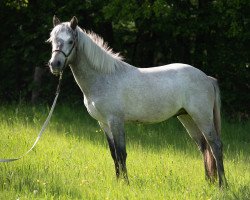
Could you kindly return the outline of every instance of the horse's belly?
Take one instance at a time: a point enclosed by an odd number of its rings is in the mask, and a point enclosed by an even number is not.
[[[149,117],[151,116],[141,116],[137,115],[139,116],[129,116],[125,118],[125,121],[132,122],[150,123],[156,123],[164,121],[168,119],[172,116],[174,115],[167,115],[155,116]]]
[[[157,104],[159,105],[152,105],[148,106],[138,105],[137,107],[133,107],[133,109],[127,109],[125,112],[125,121],[134,121],[148,123],[154,123],[163,121],[175,115],[175,114],[182,108],[177,105],[161,105]]]

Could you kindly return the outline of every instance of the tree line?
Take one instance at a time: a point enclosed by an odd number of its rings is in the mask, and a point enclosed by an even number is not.
[[[80,25],[83,29],[92,30],[103,37],[116,52],[121,52],[126,62],[139,67],[149,67],[177,62],[190,64],[202,70],[209,75],[216,77],[219,81],[222,97],[223,111],[228,114],[242,118],[247,118],[249,114],[250,90],[249,72],[250,58],[250,0],[140,0],[87,0],[83,1],[77,0],[68,1],[64,0],[1,0],[0,5],[0,23],[1,27],[0,36],[0,65],[1,69],[0,100],[4,102],[8,101],[46,102],[53,98],[54,90],[57,80],[49,72],[47,65],[51,52],[51,46],[45,42],[52,28],[52,18],[55,13],[63,21],[68,21],[73,15],[77,16]],[[65,73],[62,98],[72,102],[82,101],[81,93],[74,82],[71,73]]]

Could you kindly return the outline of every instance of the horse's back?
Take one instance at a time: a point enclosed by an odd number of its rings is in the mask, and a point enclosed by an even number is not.
[[[140,73],[137,76],[138,80],[144,82],[142,81],[148,82],[152,85],[156,85],[155,84],[159,85],[162,84],[159,87],[160,91],[166,87],[169,89],[176,90],[176,92],[187,93],[191,92],[188,90],[193,90],[193,92],[198,92],[204,93],[201,91],[206,91],[210,89],[211,89],[212,83],[212,77],[207,76],[205,73],[198,69],[190,65],[179,63],[173,63],[175,64],[171,64],[157,67],[147,68],[140,68],[138,69]],[[157,90],[157,88],[153,89]]]

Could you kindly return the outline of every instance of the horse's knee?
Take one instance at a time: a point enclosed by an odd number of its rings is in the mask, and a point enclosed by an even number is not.
[[[115,141],[114,141],[110,139],[108,139],[109,146],[111,154],[112,157],[115,162],[124,163],[125,163],[127,156],[126,148],[124,147],[122,147],[116,144]]]
[[[116,155],[118,162],[122,164],[123,165],[126,163],[127,153],[125,148],[122,148],[118,146],[116,148]]]

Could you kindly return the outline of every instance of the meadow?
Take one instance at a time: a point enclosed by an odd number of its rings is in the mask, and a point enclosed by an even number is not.
[[[30,154],[18,161],[10,163],[0,163],[0,199],[66,199],[155,199],[176,199],[180,200],[201,199],[208,200],[223,199],[228,200],[233,199],[250,200],[250,122],[233,122],[223,119],[222,126],[222,138],[224,145],[224,155],[225,171],[230,188],[219,189],[217,184],[212,184],[205,181],[203,162],[201,154],[180,123],[175,119],[171,119],[165,122],[153,125],[131,124],[126,125],[126,134],[128,158],[127,163],[128,173],[130,180],[130,185],[116,180],[113,163],[106,140],[96,121],[87,114],[83,105],[65,105],[59,104],[56,108],[50,124],[36,147]],[[0,158],[18,157],[31,147],[47,115],[49,108],[44,106],[30,106],[22,104],[18,105],[0,105]]]

